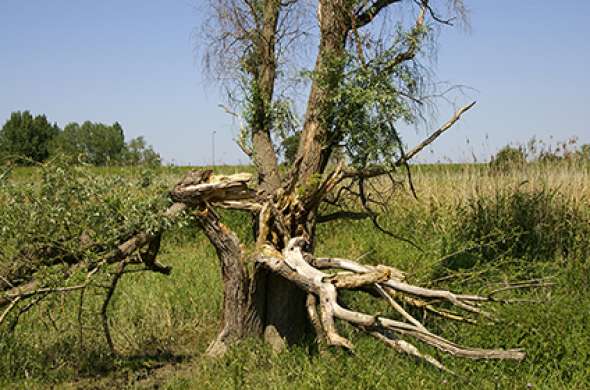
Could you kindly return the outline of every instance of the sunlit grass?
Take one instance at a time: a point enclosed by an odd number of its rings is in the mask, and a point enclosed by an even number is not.
[[[341,330],[357,346],[353,355],[333,349],[319,355],[311,345],[303,344],[277,354],[256,340],[248,340],[234,347],[225,357],[214,361],[201,356],[219,328],[222,297],[216,254],[201,233],[186,228],[167,233],[159,260],[174,267],[171,276],[132,274],[124,277],[111,308],[112,330],[117,348],[126,359],[110,358],[98,319],[99,298],[87,297],[80,340],[79,299],[75,294],[25,315],[12,334],[6,329],[0,330],[0,385],[30,387],[65,385],[87,387],[160,386],[164,388],[285,388],[289,389],[314,388],[404,388],[427,389],[452,388],[586,388],[590,386],[590,294],[589,259],[574,250],[544,258],[515,258],[506,249],[488,253],[478,247],[489,223],[478,226],[478,219],[461,207],[477,201],[488,202],[482,212],[513,212],[521,203],[493,203],[498,194],[532,196],[543,190],[559,194],[549,200],[548,212],[560,213],[571,222],[575,212],[577,222],[568,227],[575,232],[585,232],[590,221],[590,174],[587,166],[530,166],[526,170],[496,174],[481,165],[417,167],[413,176],[419,199],[400,193],[381,223],[398,234],[413,240],[420,249],[388,237],[372,228],[370,221],[342,221],[319,226],[317,254],[355,258],[363,256],[362,262],[391,264],[408,271],[410,280],[459,290],[486,293],[503,282],[529,277],[552,276],[555,287],[511,293],[516,297],[537,302],[493,306],[498,322],[492,325],[483,320],[479,326],[451,323],[426,316],[425,323],[446,337],[465,345],[487,347],[523,347],[528,352],[525,362],[470,361],[447,356],[418,344],[421,349],[434,354],[459,376],[450,375],[395,352],[344,325]],[[387,306],[365,295],[344,294],[344,303],[360,310],[378,311],[392,316]],[[243,237],[248,234],[248,220],[243,216],[224,215]],[[186,168],[161,168],[160,179],[172,185]],[[96,174],[136,175],[140,172],[107,167]],[[446,256],[456,250],[469,261],[451,266]],[[567,245],[583,248],[590,238],[581,236]],[[17,172],[21,180],[35,176],[34,170]],[[499,222],[495,228],[500,235],[507,228]],[[550,226],[543,234],[562,234]],[[240,167],[229,167],[224,173],[232,173]],[[558,226],[559,217],[547,220]],[[472,235],[460,236],[468,230]]]

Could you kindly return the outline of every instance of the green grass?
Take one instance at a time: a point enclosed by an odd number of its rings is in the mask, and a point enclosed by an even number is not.
[[[529,171],[496,176],[480,166],[417,168],[415,178],[420,198],[418,202],[402,192],[382,220],[383,225],[417,242],[421,250],[378,233],[368,221],[333,223],[319,226],[317,254],[353,258],[364,255],[362,262],[390,264],[409,271],[412,281],[462,291],[486,293],[505,281],[552,276],[556,286],[503,295],[539,302],[492,306],[498,323],[474,325],[451,323],[427,316],[428,327],[461,344],[484,347],[523,347],[528,353],[523,363],[464,360],[445,355],[417,343],[418,347],[439,357],[457,376],[452,376],[389,349],[349,327],[341,325],[341,332],[352,339],[356,347],[353,355],[336,349],[319,353],[307,343],[276,354],[257,340],[242,341],[220,360],[201,356],[218,329],[222,299],[216,255],[201,233],[186,227],[167,233],[159,260],[174,267],[171,276],[132,274],[123,278],[110,310],[115,345],[126,359],[111,359],[100,328],[98,299],[88,297],[84,311],[82,341],[77,314],[78,296],[72,295],[47,303],[41,309],[27,312],[14,332],[0,329],[0,387],[42,388],[47,387],[156,387],[175,389],[285,388],[416,389],[463,388],[483,389],[582,388],[590,387],[590,275],[586,233],[590,222],[590,173],[561,167],[544,171],[532,166]],[[515,228],[536,232],[533,244],[567,245],[570,250],[545,250],[542,257],[535,252],[515,251],[521,235],[510,236]],[[365,295],[348,293],[343,296],[345,303],[357,309],[393,315],[385,305]],[[224,215],[243,237],[248,235],[247,219],[242,216]],[[162,168],[158,173],[165,182],[173,183],[184,169]],[[542,212],[540,221],[526,220],[515,226],[523,206],[531,213]],[[95,173],[135,176],[139,172],[106,168]],[[492,232],[506,233],[507,241],[487,240]],[[465,263],[448,262],[450,252],[459,252]],[[564,218],[568,221],[567,229],[576,239],[562,239]],[[35,171],[18,172],[18,180],[34,177]],[[557,195],[536,202],[539,192]],[[483,207],[470,207],[474,201]],[[239,169],[231,166],[226,173]],[[98,288],[88,294],[103,292]]]

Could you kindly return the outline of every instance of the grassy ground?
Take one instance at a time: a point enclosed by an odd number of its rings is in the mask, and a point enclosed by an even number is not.
[[[320,226],[318,254],[354,258],[364,255],[363,262],[391,264],[409,271],[411,280],[426,285],[485,294],[508,281],[552,276],[555,287],[508,293],[507,297],[528,299],[536,302],[492,306],[498,322],[474,325],[451,323],[427,316],[425,320],[429,327],[454,341],[475,347],[524,347],[528,354],[524,363],[471,361],[444,356],[419,344],[420,348],[439,357],[457,376],[450,375],[388,349],[348,327],[342,327],[341,332],[351,338],[357,347],[352,355],[335,349],[319,354],[309,342],[277,354],[256,340],[247,340],[216,361],[201,356],[218,329],[221,301],[220,278],[214,251],[199,232],[185,227],[167,234],[160,260],[174,267],[171,277],[134,273],[124,277],[111,308],[114,342],[125,358],[111,359],[103,338],[98,318],[99,300],[87,299],[83,319],[77,317],[78,296],[66,297],[27,314],[14,331],[0,330],[0,387],[41,388],[52,386],[68,388],[154,387],[167,388],[403,388],[590,388],[590,292],[590,172],[587,166],[564,165],[556,167],[531,166],[519,172],[494,173],[481,166],[429,166],[416,168],[413,178],[420,198],[416,201],[402,189],[381,223],[415,242],[421,249],[389,238],[372,228],[370,222],[337,222]],[[343,297],[346,304],[359,309],[390,314],[387,307],[369,297],[350,293]],[[245,238],[248,234],[248,219],[228,214],[227,219]],[[173,183],[183,170],[166,168],[157,173],[164,182]],[[138,175],[139,171],[110,169],[96,174]],[[19,181],[35,178],[35,170],[24,170],[17,173]],[[240,168],[230,167],[224,170],[232,173]]]

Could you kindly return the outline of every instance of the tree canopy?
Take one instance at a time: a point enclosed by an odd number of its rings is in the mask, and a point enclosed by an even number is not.
[[[58,135],[60,130],[57,124],[50,124],[45,115],[38,115],[34,117],[28,110],[23,112],[13,112],[0,131],[0,156],[12,157],[19,160],[20,163],[27,165],[36,162],[41,162],[47,159],[49,155],[49,142]]]
[[[0,131],[0,158],[22,164],[27,165],[44,162],[50,157],[63,154],[83,163],[100,166],[107,165],[160,165],[160,156],[146,141],[143,136],[137,137],[126,143],[123,128],[117,121],[111,125],[86,121],[81,124],[71,122],[62,131],[56,123],[50,124],[45,115],[34,116],[28,111],[12,113],[10,118],[4,125]]]
[[[123,154],[125,147],[123,129],[117,122],[110,126],[98,123],[94,123],[87,121],[80,125],[76,123],[71,123],[65,126],[64,130],[52,141],[52,149],[54,153],[62,153],[73,156],[76,156],[93,165],[106,165],[110,162],[118,161]]]

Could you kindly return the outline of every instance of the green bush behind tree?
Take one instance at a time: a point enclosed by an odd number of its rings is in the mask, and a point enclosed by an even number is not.
[[[12,113],[10,118],[4,125],[0,131],[0,158],[5,161],[12,161],[22,165],[29,165],[43,162],[52,156],[60,154],[71,157],[80,162],[98,166],[115,165],[158,165],[162,162],[159,155],[141,136],[133,139],[126,143],[123,128],[118,122],[109,125],[87,121],[81,124],[73,122],[66,125],[62,131],[57,124],[50,124],[45,115],[34,116],[28,111]]]

